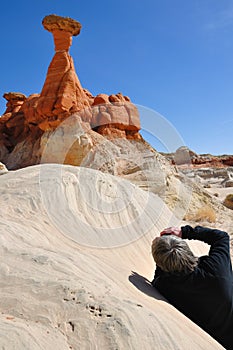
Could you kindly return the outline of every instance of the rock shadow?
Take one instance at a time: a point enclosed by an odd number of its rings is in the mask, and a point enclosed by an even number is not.
[[[167,302],[167,301],[159,292],[156,288],[152,286],[151,282],[145,277],[141,275],[134,271],[132,271],[131,274],[128,279],[134,286],[142,292],[153,298]]]

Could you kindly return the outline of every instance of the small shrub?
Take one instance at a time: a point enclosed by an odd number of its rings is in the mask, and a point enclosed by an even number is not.
[[[185,217],[184,220],[191,221],[199,222],[203,221],[207,221],[211,223],[216,221],[216,215],[214,209],[209,206],[205,205],[197,210],[196,213],[190,214]]]
[[[223,203],[227,208],[232,209],[233,209],[233,194],[228,194],[224,200]]]
[[[209,222],[215,222],[216,220],[216,215],[214,209],[209,206],[203,206],[197,210],[196,215],[195,221],[201,221],[205,220]]]

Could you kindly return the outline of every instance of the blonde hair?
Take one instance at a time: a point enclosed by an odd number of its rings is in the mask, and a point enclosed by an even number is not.
[[[185,241],[178,237],[174,235],[165,235],[158,238],[153,241],[152,246],[152,254],[156,265],[160,267],[163,271],[173,273],[189,273],[193,271],[197,265],[198,258],[194,256],[188,245]]]

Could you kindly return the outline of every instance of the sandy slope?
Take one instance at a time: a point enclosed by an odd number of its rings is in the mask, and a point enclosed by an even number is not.
[[[168,209],[158,197],[143,191],[126,181],[94,170],[68,166],[44,165],[27,168],[0,176],[1,219],[0,224],[0,286],[0,349],[62,349],[181,349],[222,349],[215,341],[165,301],[148,282],[153,276],[154,265],[150,253],[150,241],[163,227],[178,223]],[[196,252],[201,254],[207,251],[207,246],[201,244],[195,245]]]
[[[221,202],[223,202],[226,196],[230,194],[233,194],[233,188],[231,187],[224,188],[220,187],[211,187],[206,190],[212,194],[218,194],[218,197]]]

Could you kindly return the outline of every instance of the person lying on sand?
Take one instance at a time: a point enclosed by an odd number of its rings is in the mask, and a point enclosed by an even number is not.
[[[176,227],[165,228],[160,234],[160,237],[155,238],[152,243],[152,253],[156,266],[154,278],[152,284],[169,302],[214,338],[224,347],[228,350],[233,350],[233,277],[229,243],[229,235],[225,232],[216,229],[212,229],[199,226],[193,228],[188,225],[180,228]],[[209,255],[198,258],[194,256],[187,243],[184,239],[193,239],[202,241],[210,245]]]

